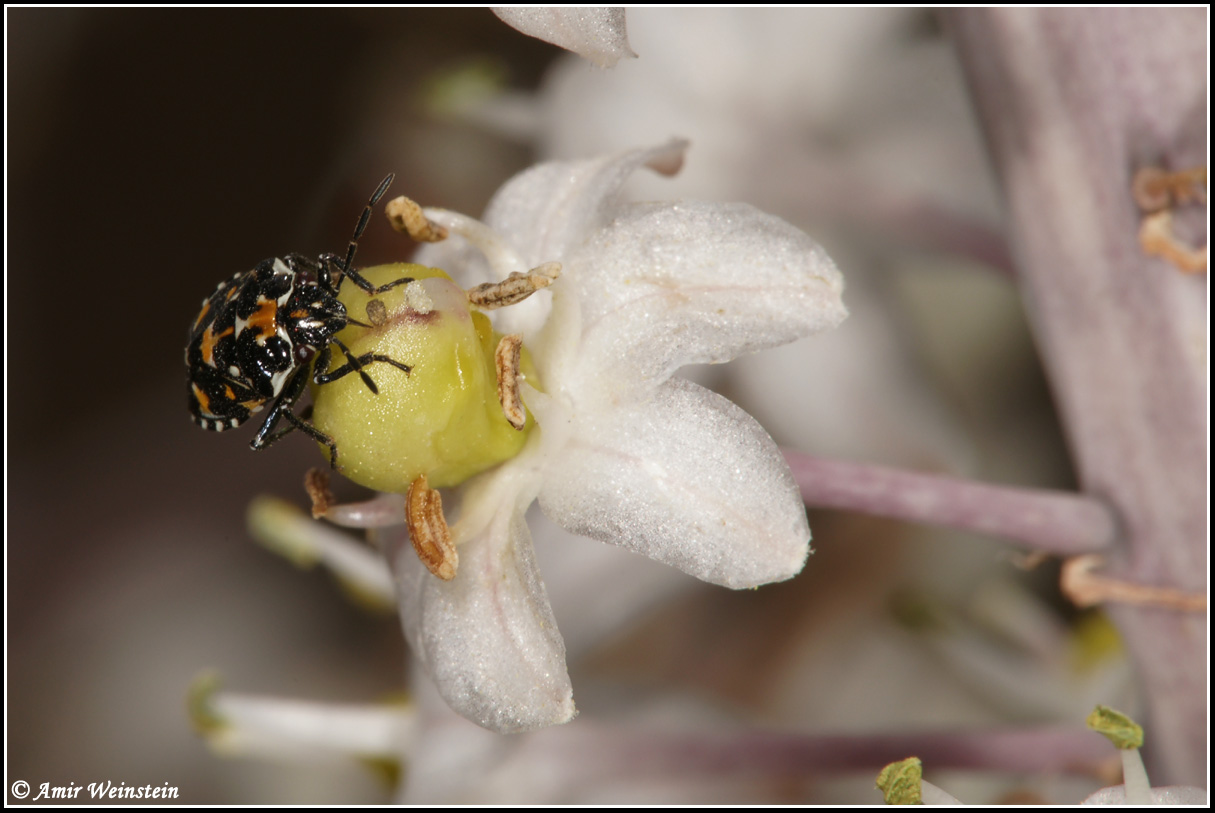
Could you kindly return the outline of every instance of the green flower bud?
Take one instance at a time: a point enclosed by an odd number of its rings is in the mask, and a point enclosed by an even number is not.
[[[451,487],[518,454],[534,424],[530,414],[522,432],[509,425],[498,399],[494,352],[499,339],[486,315],[470,309],[466,293],[443,271],[414,264],[399,263],[362,269],[361,274],[377,287],[408,276],[415,281],[372,296],[353,284],[342,285],[340,297],[350,318],[371,326],[349,325],[336,335],[356,357],[373,352],[410,366],[409,374],[391,365],[373,361],[363,366],[380,391],[374,394],[355,373],[323,385],[312,384],[313,424],[336,442],[340,471],[354,482],[380,491],[404,493],[420,475],[426,475],[431,487]],[[536,377],[525,349],[520,369],[535,386]],[[328,372],[348,362],[335,344]]]

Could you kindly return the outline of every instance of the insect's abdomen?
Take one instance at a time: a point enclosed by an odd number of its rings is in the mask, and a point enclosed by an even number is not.
[[[188,373],[188,406],[197,423],[204,428],[219,431],[238,426],[280,393],[296,366],[292,358],[292,344],[280,317],[280,306],[291,296],[294,274],[279,260],[266,260],[251,271],[239,274],[222,284],[204,304],[192,330],[186,353]]]

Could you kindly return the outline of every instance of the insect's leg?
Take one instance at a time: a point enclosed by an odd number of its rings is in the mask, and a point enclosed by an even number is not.
[[[331,343],[336,344],[345,354],[347,358],[347,363],[327,373],[318,372],[328,365],[328,346],[322,353],[322,358],[318,358],[316,369],[313,380],[319,384],[326,384],[341,378],[353,372],[357,372],[365,384],[372,393],[378,394],[378,388],[367,373],[363,370],[364,366],[376,361],[390,364],[408,374],[412,371],[410,366],[397,361],[386,355],[373,353],[366,353],[360,356],[354,356],[346,345],[333,337]]]
[[[345,259],[341,264],[341,270],[348,274],[353,274],[352,265],[357,250],[358,242],[368,223],[375,205],[387,190],[395,176],[390,173],[380,184],[372,195],[364,209],[357,223],[352,237],[349,243]],[[366,290],[370,287],[364,281],[359,285]]]
[[[344,260],[340,260],[335,254],[321,255],[322,276],[328,283],[334,294],[343,276],[347,276],[362,289],[372,294],[382,293],[396,286],[412,282],[414,278],[403,278],[378,287],[374,286],[352,267],[359,240],[369,221],[375,205],[387,190],[395,176],[390,173],[381,183],[372,195],[364,209],[357,223]]]
[[[377,287],[360,274],[356,269],[347,269],[341,265],[342,260],[332,253],[320,255],[318,278],[331,294],[336,296],[342,279],[347,277],[363,290],[372,295],[379,294],[401,285],[413,282],[415,278],[409,277],[404,277]]]
[[[292,410],[307,385],[305,370],[301,369],[295,373],[285,390],[275,402],[251,444],[251,449],[258,450],[266,448],[294,430],[298,429],[329,448],[332,467],[336,468],[337,450],[335,442],[328,436],[306,421],[295,415]],[[275,432],[280,419],[286,420],[289,425]]]
[[[370,294],[379,294],[403,284],[407,284],[415,280],[411,277],[405,277],[377,287],[373,285],[355,270],[351,269],[345,273],[351,280],[362,289]]]

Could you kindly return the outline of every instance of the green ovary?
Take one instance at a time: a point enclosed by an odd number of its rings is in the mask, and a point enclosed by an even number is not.
[[[409,374],[391,365],[374,361],[363,367],[380,391],[373,395],[356,372],[324,385],[312,384],[313,424],[336,442],[340,473],[363,486],[386,492],[406,492],[417,477],[426,474],[430,488],[453,486],[519,453],[534,423],[530,415],[523,430],[515,430],[507,421],[498,399],[494,352],[498,339],[485,315],[470,310],[465,293],[443,271],[414,264],[399,263],[363,269],[360,273],[376,287],[409,276],[417,281],[372,296],[346,280],[339,297],[351,318],[374,326],[368,328],[350,324],[336,335],[357,357],[369,352],[384,355],[413,368]],[[347,363],[336,343],[332,348],[330,371]],[[533,384],[537,382],[525,349],[522,370]],[[374,299],[384,304],[384,311],[368,313],[368,302]]]

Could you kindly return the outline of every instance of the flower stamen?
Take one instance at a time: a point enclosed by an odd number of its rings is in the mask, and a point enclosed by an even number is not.
[[[1095,572],[1104,562],[1103,557],[1096,555],[1075,556],[1064,561],[1060,576],[1060,586],[1063,593],[1078,607],[1088,607],[1107,602],[1117,602],[1145,606],[1153,606],[1187,612],[1206,612],[1207,598],[1204,593],[1193,593],[1169,587],[1137,584],[1099,575]]]
[[[500,282],[477,285],[467,291],[470,303],[484,310],[492,310],[515,304],[526,299],[537,291],[550,286],[560,275],[562,265],[558,262],[547,262],[526,272],[515,272]]]
[[[1171,210],[1163,210],[1147,216],[1143,219],[1139,235],[1140,245],[1145,254],[1160,257],[1171,263],[1183,272],[1192,274],[1206,271],[1208,263],[1208,251],[1206,245],[1194,248],[1187,245],[1177,237],[1173,230]]]
[[[512,245],[494,230],[477,219],[449,210],[428,207],[421,212],[433,226],[457,234],[478,250],[485,257],[494,273],[500,278],[504,279],[512,273],[525,272],[528,267]]]
[[[310,468],[306,473],[304,482],[305,490],[310,499],[312,519],[319,519],[325,516],[336,500],[334,495],[329,485],[330,481],[327,473],[318,468]]]
[[[442,509],[441,497],[438,491],[429,488],[426,476],[422,475],[411,484],[406,502],[406,519],[412,544],[420,560],[432,574],[445,581],[449,581],[455,577],[458,565],[458,554]]]
[[[1132,195],[1144,215],[1139,232],[1139,240],[1142,251],[1151,256],[1158,256],[1171,263],[1184,273],[1192,274],[1207,271],[1208,251],[1206,246],[1192,247],[1179,238],[1173,230],[1172,210],[1191,203],[1204,204],[1206,199],[1207,172],[1205,166],[1178,172],[1169,172],[1156,167],[1144,167],[1137,172],[1132,181]]]
[[[517,430],[522,430],[526,423],[527,414],[521,399],[519,389],[519,373],[522,344],[522,338],[518,333],[502,337],[497,346],[495,353],[495,362],[497,377],[497,394],[504,413],[511,426]]]
[[[406,233],[414,240],[420,242],[438,242],[446,239],[448,235],[447,229],[426,218],[420,206],[412,200],[402,195],[386,203],[385,211],[395,231]]]

